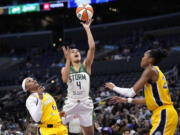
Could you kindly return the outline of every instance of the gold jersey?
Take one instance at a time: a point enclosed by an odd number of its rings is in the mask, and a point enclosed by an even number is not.
[[[174,103],[171,101],[171,97],[169,92],[168,85],[166,79],[164,75],[161,71],[158,66],[153,66],[153,67],[159,74],[159,75],[158,79],[156,83],[154,83],[150,81],[149,82],[145,84],[145,88],[144,91],[146,103],[147,106],[150,111],[153,111],[159,107],[163,105],[171,105]]]
[[[47,93],[43,95],[43,99],[42,104],[43,104],[42,108],[42,112],[41,123],[44,124],[54,124],[61,123],[62,120],[61,120],[58,109],[56,103],[56,102],[52,96],[49,94]]]

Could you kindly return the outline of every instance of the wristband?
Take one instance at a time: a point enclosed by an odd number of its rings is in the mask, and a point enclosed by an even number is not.
[[[130,103],[132,103],[133,99],[134,98],[128,98],[127,102]]]

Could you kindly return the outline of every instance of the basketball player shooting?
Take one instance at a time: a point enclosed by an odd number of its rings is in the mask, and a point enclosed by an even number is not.
[[[62,73],[62,79],[65,84],[66,82],[68,87],[67,90],[67,100],[64,101],[65,105],[63,106],[63,110],[66,114],[67,116],[65,117],[64,124],[66,124],[73,119],[74,116],[78,116],[82,130],[83,130],[84,135],[94,135],[93,118],[92,119],[93,108],[94,108],[92,99],[89,96],[90,84],[91,66],[93,62],[95,51],[95,44],[90,28],[90,26],[93,20],[91,18],[91,20],[84,22],[86,23],[81,23],[85,30],[87,34],[88,40],[89,49],[87,55],[87,56],[83,63],[81,63],[81,56],[79,50],[75,48],[73,49],[65,48],[64,46],[62,47],[66,61],[65,67],[63,67],[61,71]]]

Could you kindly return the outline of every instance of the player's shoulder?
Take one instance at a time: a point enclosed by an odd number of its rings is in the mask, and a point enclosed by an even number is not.
[[[65,68],[66,67],[62,67],[61,69],[61,73],[64,72]]]
[[[46,93],[43,94],[46,95],[53,97],[52,96],[51,94],[46,92]]]
[[[152,69],[154,73],[159,74],[159,71],[161,71],[157,66],[153,66]]]
[[[26,100],[26,103],[32,102],[36,100],[37,100],[38,96],[38,94],[37,93],[34,93],[30,94]]]
[[[151,67],[147,67],[146,69],[145,67],[144,73],[149,74],[154,72],[153,68]]]
[[[151,77],[154,73],[155,71],[150,67],[147,68],[146,67],[143,73],[143,76],[147,76]]]

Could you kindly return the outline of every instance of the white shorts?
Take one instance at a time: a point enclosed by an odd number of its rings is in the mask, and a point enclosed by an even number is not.
[[[78,116],[78,117],[80,121],[80,125],[84,127],[88,127],[93,125],[93,109],[94,107],[93,102],[91,98],[88,98],[80,100],[72,99],[68,98],[64,103],[63,110],[66,114],[67,115],[66,118],[62,119],[64,125],[65,124],[66,124],[71,121],[74,117],[74,116]]]

